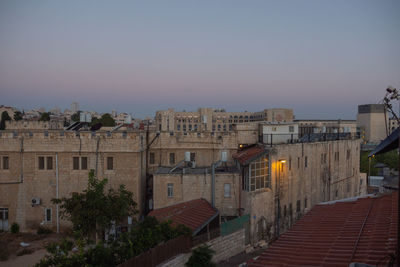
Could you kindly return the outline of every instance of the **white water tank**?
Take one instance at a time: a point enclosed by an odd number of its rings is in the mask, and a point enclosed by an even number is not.
[[[227,152],[226,151],[222,151],[221,154],[221,161],[223,162],[227,162]]]
[[[191,151],[186,151],[185,154],[185,162],[190,162],[191,161],[190,152]]]

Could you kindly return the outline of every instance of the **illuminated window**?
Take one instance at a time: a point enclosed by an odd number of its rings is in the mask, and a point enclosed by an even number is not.
[[[269,161],[267,156],[264,156],[251,163],[249,166],[249,169],[248,176],[245,182],[244,189],[248,191],[254,191],[260,189],[267,188],[271,187],[270,186]]]

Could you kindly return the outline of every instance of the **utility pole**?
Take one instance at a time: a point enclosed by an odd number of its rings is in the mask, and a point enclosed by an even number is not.
[[[398,265],[400,262],[400,192],[399,194],[400,186],[400,134],[399,132],[398,141],[398,153],[399,157],[398,162],[398,189],[397,187],[398,194],[397,205],[398,203],[398,208],[397,213],[398,211],[397,234],[397,240],[396,257],[396,261]],[[393,117],[397,120],[398,126],[399,128],[400,126],[400,113],[398,117],[393,109],[392,104],[390,104],[390,100],[395,100],[399,101],[399,114],[400,112],[400,98],[399,91],[395,88],[394,88],[390,86],[386,89],[387,92],[384,98],[384,103],[386,108],[392,113]]]

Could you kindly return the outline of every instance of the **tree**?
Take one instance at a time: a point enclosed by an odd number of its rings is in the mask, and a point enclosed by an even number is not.
[[[112,221],[119,222],[137,213],[137,205],[133,198],[133,193],[125,189],[125,185],[120,185],[119,190],[110,189],[106,192],[107,179],[98,180],[94,175],[94,171],[92,169],[89,174],[88,187],[81,193],[73,192],[70,198],[53,199],[52,202],[56,204],[60,204],[61,212],[61,217],[68,219],[72,222],[74,230],[80,232],[86,239],[91,240],[95,235],[96,243],[98,240],[98,235],[112,226]]]
[[[49,112],[45,112],[43,113],[42,113],[40,118],[39,121],[50,121],[50,114]]]
[[[187,267],[198,267],[207,266],[211,267],[212,266],[217,266],[210,260],[212,259],[212,255],[216,252],[212,250],[209,246],[203,245],[193,250],[192,254],[188,261],[185,265]]]
[[[7,111],[3,111],[1,115],[0,130],[4,130],[5,128],[5,123],[6,121],[10,121],[11,119],[11,117],[9,115]]]
[[[111,116],[109,113],[104,113],[106,114],[103,114],[100,120],[100,122],[101,122],[103,126],[111,126],[111,127],[115,126],[115,121]]]
[[[75,113],[71,116],[71,120],[74,122],[79,122],[80,120],[80,115],[81,111],[79,111]]]
[[[16,111],[14,114],[14,116],[13,116],[15,121],[18,121],[23,119],[22,113],[20,111]]]

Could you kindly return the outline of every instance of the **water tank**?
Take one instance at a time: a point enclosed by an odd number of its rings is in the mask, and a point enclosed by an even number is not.
[[[221,154],[221,161],[223,162],[227,162],[227,152],[226,151],[222,151]]]
[[[190,156],[190,152],[188,151],[186,151],[185,154],[185,160],[186,162],[190,162],[191,158]]]

